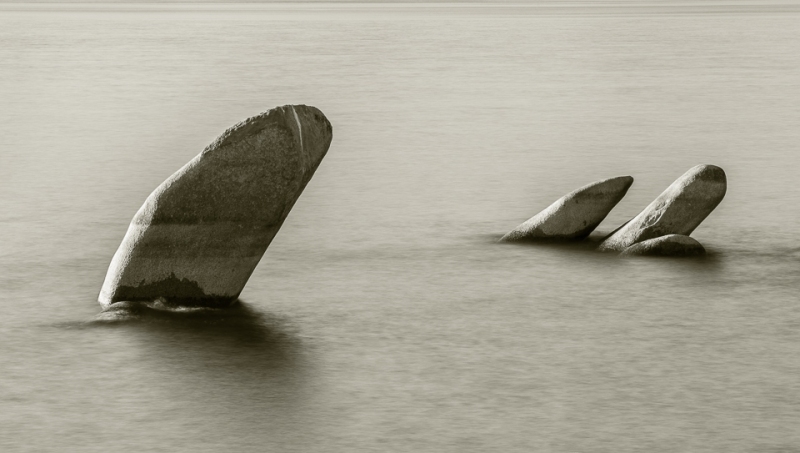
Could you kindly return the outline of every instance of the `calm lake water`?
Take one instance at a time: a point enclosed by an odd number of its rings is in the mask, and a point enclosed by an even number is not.
[[[170,5],[0,5],[0,451],[162,452],[800,452],[800,191],[800,7],[793,2],[661,3],[647,8],[623,2],[572,3],[565,6]],[[94,323],[104,274],[132,216],[153,189],[230,125],[272,107],[290,103],[315,105],[335,127],[332,147],[242,293],[242,308],[223,312],[149,313],[122,323]],[[730,184],[725,200],[693,234],[711,253],[704,260],[622,259],[582,248],[497,244],[496,239],[561,196],[589,182],[625,174],[636,178],[627,196],[598,229],[606,233],[637,213],[687,169],[702,162],[724,167]]]

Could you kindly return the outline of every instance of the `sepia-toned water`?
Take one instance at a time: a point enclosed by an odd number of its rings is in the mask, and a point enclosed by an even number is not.
[[[141,5],[0,4],[0,450],[7,452],[614,452],[800,452],[800,191],[800,6],[791,2],[706,2],[575,2],[563,5]],[[242,293],[240,308],[225,311],[145,312],[124,322],[97,322],[97,296],[108,265],[134,213],[153,189],[232,124],[269,108],[289,103],[315,105],[325,113],[335,128],[332,147]],[[692,235],[710,250],[705,259],[624,259],[578,247],[497,244],[498,238],[561,196],[589,182],[625,174],[636,178],[628,194],[600,226],[598,236],[634,216],[683,172],[698,163],[718,164],[728,173],[728,192],[723,202]]]

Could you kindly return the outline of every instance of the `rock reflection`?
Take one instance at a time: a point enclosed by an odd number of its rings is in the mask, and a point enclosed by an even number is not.
[[[233,307],[224,309],[169,309],[153,304],[139,304],[119,305],[102,313],[89,324],[109,331],[109,335],[101,335],[96,339],[110,347],[131,352],[128,363],[117,364],[117,386],[128,389],[147,382],[145,394],[134,396],[132,407],[158,407],[158,411],[148,413],[149,419],[158,424],[174,424],[185,436],[213,444],[237,445],[268,444],[281,445],[299,437],[298,427],[306,426],[308,419],[314,417],[311,405],[313,389],[310,354],[291,319],[259,311],[242,302]],[[147,404],[140,402],[141,397],[148,399]]]
[[[251,356],[255,354],[263,358],[291,362],[302,352],[301,342],[290,320],[279,316],[263,313],[240,301],[230,308],[202,308],[168,307],[159,303],[125,302],[113,304],[110,308],[100,313],[90,324],[95,326],[118,327],[135,325],[147,334],[147,339],[154,344],[161,342],[178,347],[182,352],[197,351],[207,355],[213,350],[220,352],[233,347],[238,355]]]

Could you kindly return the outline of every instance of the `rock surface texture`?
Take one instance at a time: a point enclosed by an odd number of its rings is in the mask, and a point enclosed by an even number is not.
[[[671,234],[637,243],[623,250],[620,256],[692,256],[705,254],[705,249],[699,242],[688,236],[675,234]]]
[[[621,176],[596,182],[580,188],[564,196],[501,238],[501,241],[574,240],[583,239],[593,231],[624,196],[633,182],[633,178],[629,176]]]
[[[227,130],[204,150],[155,189],[135,215],[124,238],[111,263],[99,296],[99,301],[104,307],[119,301],[161,300],[169,304],[196,306],[226,306],[235,301],[272,240],[328,150],[332,137],[332,127],[324,115],[316,108],[302,105],[278,107],[243,121]]]
[[[712,165],[698,165],[689,170],[672,184],[638,215],[608,236],[599,246],[599,251],[621,251],[636,243],[671,234],[688,235],[714,210],[724,197],[727,185],[725,172],[720,168]]]

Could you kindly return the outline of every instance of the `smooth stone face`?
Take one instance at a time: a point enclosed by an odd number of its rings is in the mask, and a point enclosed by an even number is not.
[[[711,165],[699,165],[692,168],[679,178],[671,185],[638,215],[609,235],[600,245],[598,249],[602,251],[620,251],[636,243],[671,234],[688,235],[711,213],[722,200],[726,192],[726,174],[721,168]]]
[[[301,105],[276,108],[243,121],[227,130],[201,153],[156,188],[135,215],[124,238],[111,263],[98,300],[104,307],[116,302],[163,299],[167,304],[201,306],[225,306],[235,301],[270,243],[328,150],[332,137],[332,128],[325,116],[317,108]]]
[[[625,249],[621,252],[620,256],[693,256],[705,254],[705,249],[698,241],[688,236],[675,234],[671,234],[637,243]]]
[[[622,176],[596,182],[580,188],[564,196],[501,238],[501,241],[573,240],[585,238],[593,231],[624,196],[633,182],[633,178],[629,176]]]

